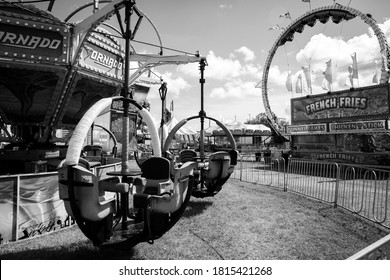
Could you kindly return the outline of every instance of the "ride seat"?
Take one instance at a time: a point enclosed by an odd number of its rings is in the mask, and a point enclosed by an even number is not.
[[[115,212],[115,197],[107,198],[103,195],[103,188],[99,186],[99,180],[93,173],[80,165],[70,166],[65,165],[59,169],[58,175],[59,177],[59,193],[60,199],[64,200],[65,207],[68,214],[75,218],[71,205],[71,198],[68,191],[70,183],[73,185],[74,191],[74,197],[82,217],[83,218],[90,221],[98,221],[103,219],[110,214]]]
[[[202,174],[203,174],[205,181],[207,187],[212,187],[219,182],[222,181],[230,175],[229,173],[229,169],[231,160],[231,154],[225,151],[220,151],[214,153],[210,155],[209,160],[208,168],[204,170]]]
[[[168,159],[157,157],[146,160],[142,165],[142,176],[145,178],[137,178],[134,183],[137,191],[134,195],[134,208],[148,208],[151,212],[167,213],[171,213],[180,208],[185,199],[186,193],[188,190],[189,176],[196,166],[196,162],[188,162],[182,165],[180,168],[176,169],[173,182],[170,181],[170,163]],[[156,191],[150,191],[150,187],[157,189]],[[145,192],[138,192],[143,188]],[[167,181],[162,180],[163,177]],[[165,188],[161,188],[163,184]]]
[[[142,177],[135,178],[134,184],[136,188],[135,193],[160,194],[171,184],[170,177],[170,163],[168,159],[161,157],[151,157],[144,161],[141,166]]]
[[[97,163],[101,163],[101,161],[103,154],[103,149],[101,146],[97,145],[87,145],[83,148],[82,153],[85,157],[85,159],[92,163],[93,167],[94,166],[100,165]]]
[[[83,152],[86,153],[86,156],[101,156],[103,152],[103,148],[101,146],[97,145],[87,145],[83,147]]]
[[[238,151],[236,150],[231,150],[229,151],[230,157],[230,165],[234,165],[233,166],[237,165],[238,153]]]
[[[196,161],[197,154],[194,150],[190,149],[183,149],[185,150],[181,150],[179,154],[179,162],[183,164],[184,163],[191,161]]]
[[[98,186],[100,195],[103,196],[105,191],[109,192],[122,193],[128,193],[131,186],[127,183],[121,183],[118,177],[109,177],[99,181]]]

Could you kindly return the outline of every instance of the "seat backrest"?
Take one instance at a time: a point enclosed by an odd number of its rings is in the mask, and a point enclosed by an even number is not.
[[[103,148],[101,146],[95,145],[87,145],[83,148],[83,152],[87,153],[86,154],[86,156],[101,156],[102,152],[103,152]]]
[[[236,150],[230,150],[229,153],[231,158],[230,161],[230,165],[237,165],[238,151]]]
[[[143,177],[147,179],[160,180],[169,180],[170,178],[170,163],[168,159],[161,157],[151,157],[144,161],[141,166],[142,176]]]
[[[194,150],[188,149],[183,149],[185,150],[181,150],[179,154],[179,160],[182,164],[183,163],[191,161],[195,161],[195,156],[196,158],[197,154]]]
[[[170,162],[168,159],[161,157],[151,157],[146,160],[142,163],[141,168],[142,175],[143,180],[135,184],[137,193],[159,194],[171,183],[170,176]]]
[[[59,179],[59,197],[64,200],[66,210],[71,216],[75,218],[70,206],[68,188],[69,180],[72,180],[71,184],[73,184],[74,194],[81,216],[88,221],[100,221],[110,214],[115,212],[115,198],[108,198],[104,197],[102,192],[99,189],[99,182],[97,176],[85,168],[79,165],[69,167],[65,165],[61,167],[58,173]],[[71,170],[68,168],[72,168],[71,174],[67,173]]]
[[[214,153],[210,155],[209,160],[208,170],[205,170],[204,174],[206,178],[208,178],[212,179],[220,177],[221,178],[228,176],[228,171],[230,164],[230,162],[231,158],[229,153],[224,151],[220,151]]]

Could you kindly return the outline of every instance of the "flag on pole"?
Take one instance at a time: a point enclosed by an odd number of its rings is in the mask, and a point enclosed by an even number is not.
[[[296,82],[296,93],[302,93],[302,74],[299,74],[299,75]]]
[[[330,60],[326,62],[326,64],[327,68],[326,68],[325,72],[323,72],[324,75],[326,80],[331,84],[333,83],[333,79],[332,66],[332,61],[330,58]]]
[[[174,110],[174,101],[172,100],[170,104],[170,111],[173,112]]]
[[[288,74],[287,79],[285,85],[286,83],[286,87],[289,92],[290,92],[294,91],[292,89],[292,76],[290,71],[288,71]]]
[[[377,60],[375,60],[376,68],[375,68],[372,80],[372,83],[377,84],[379,83],[378,75],[379,69],[379,64]]]
[[[322,88],[327,91],[331,91],[331,84],[325,77],[322,82]]]
[[[388,60],[386,56],[385,52],[381,52],[382,62],[384,66],[385,71],[389,72],[387,71],[389,71],[388,64]]]
[[[308,90],[310,94],[312,91],[311,82],[310,67],[308,66],[303,66],[302,69],[305,76],[306,81]]]
[[[286,18],[291,19],[290,13],[288,12],[284,13],[286,14],[282,14],[278,17],[281,18]]]
[[[358,79],[358,72],[357,63],[356,52],[352,54],[351,53],[352,62],[353,60],[352,69],[352,78],[354,79]]]
[[[274,25],[273,27],[269,28],[269,30],[282,30],[282,28],[278,25]]]
[[[349,75],[348,76],[346,79],[345,85],[347,86],[354,87],[353,71],[353,66],[351,65],[349,65],[348,68]]]
[[[302,2],[310,3],[309,4],[309,8],[311,11],[311,4],[310,0],[302,0]]]

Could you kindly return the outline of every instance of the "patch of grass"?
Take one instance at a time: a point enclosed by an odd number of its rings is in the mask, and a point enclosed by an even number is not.
[[[150,260],[159,259],[171,260],[176,259],[194,260],[199,259],[241,259],[309,260],[326,259],[336,260],[345,259],[389,233],[389,231],[340,208],[334,208],[330,205],[291,193],[260,185],[230,180],[219,194],[214,197],[201,199],[192,198],[185,213],[178,223],[167,233],[153,244],[141,243],[129,251],[114,250],[107,248],[103,250],[93,246],[76,226],[47,235],[26,240],[1,245],[0,259],[146,259]]]

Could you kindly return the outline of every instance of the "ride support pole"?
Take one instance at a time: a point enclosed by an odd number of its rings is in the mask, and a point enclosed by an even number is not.
[[[204,71],[206,63],[205,59],[201,59],[200,64],[200,70],[201,76],[200,80],[201,88],[201,111],[199,112],[200,120],[200,126],[201,124],[200,131],[200,137],[199,142],[200,156],[202,162],[203,160],[205,155],[204,146],[204,118],[206,117],[206,113],[204,110],[204,85],[205,81],[204,76]]]
[[[122,90],[124,112],[123,117],[122,142],[122,157],[121,170],[124,174],[129,171],[129,142],[130,138],[129,133],[129,105],[130,101],[129,98],[131,99],[133,98],[132,93],[129,89],[130,62],[130,41],[132,36],[131,33],[131,29],[130,25],[134,2],[132,1],[127,1],[125,5],[125,20],[126,28],[124,36],[125,42],[125,59],[124,63],[125,68],[124,75],[124,82]]]

